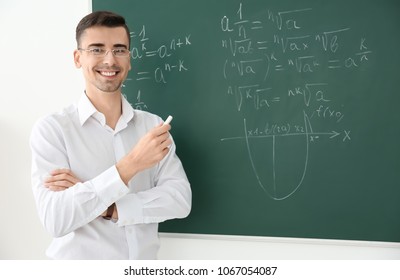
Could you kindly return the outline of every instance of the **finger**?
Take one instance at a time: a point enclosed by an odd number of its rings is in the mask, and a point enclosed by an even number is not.
[[[80,182],[79,178],[69,169],[57,169],[50,172],[50,175],[53,175],[47,178],[46,181],[53,180],[68,180],[75,183]]]
[[[74,175],[70,169],[64,168],[58,168],[60,169],[56,169],[50,172],[50,175],[55,176],[55,175],[64,174],[68,174],[72,176],[74,176]]]
[[[49,173],[54,176],[61,176],[59,177],[55,177],[58,179],[68,180],[74,183],[76,183],[81,182],[79,178],[69,169],[63,168],[65,169],[57,169]]]
[[[66,187],[69,187],[78,183],[79,181],[80,183],[79,179],[68,174],[64,173],[61,174],[53,176],[48,176],[44,181],[44,183],[48,185],[55,184],[61,184]]]
[[[164,140],[161,144],[161,145],[163,149],[170,146],[172,143],[172,141],[170,137],[168,137],[168,138]]]
[[[171,128],[171,125],[169,124],[162,125],[164,124],[160,125],[154,128],[153,131],[156,136],[158,136],[168,132]]]
[[[59,181],[67,181],[71,183],[73,185],[78,184],[76,183],[81,182],[78,179],[67,174],[59,174],[61,175],[51,176],[47,177],[45,181],[43,182],[47,183],[51,183]]]
[[[171,138],[168,138],[165,140],[161,143],[160,142],[159,148],[159,150],[162,154],[163,159],[167,153],[168,154],[171,144],[172,146],[172,142]]]
[[[171,125],[169,124],[165,124],[161,126],[163,127],[161,128],[163,128],[167,131],[170,131],[171,129]]]
[[[76,185],[68,181],[55,181],[53,182],[46,183],[44,184],[46,187],[55,186],[61,187],[68,188],[73,186]]]
[[[159,133],[158,136],[159,137],[167,138],[170,137],[170,132],[169,134],[170,127],[169,125],[165,125],[168,127],[164,128],[165,127],[161,128],[160,129],[158,132]]]
[[[45,187],[52,191],[64,191],[68,189],[69,188],[65,188],[65,187],[50,185],[52,186],[47,186]]]
[[[160,135],[157,140],[158,140],[158,143],[161,144],[169,140],[170,140],[170,135],[169,133],[165,133],[165,134]]]
[[[160,154],[160,158],[159,161],[163,160],[167,155],[168,154],[170,149],[168,148],[170,147],[167,147],[163,149]]]

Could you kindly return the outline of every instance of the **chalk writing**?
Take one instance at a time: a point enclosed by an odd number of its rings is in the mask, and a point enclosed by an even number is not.
[[[369,49],[368,38],[353,34],[350,26],[339,26],[320,31],[306,25],[303,19],[312,15],[315,11],[313,7],[275,11],[266,7],[262,13],[257,13],[257,18],[248,17],[245,6],[240,2],[239,7],[232,10],[232,15],[223,15],[219,23],[222,36],[220,46],[225,52],[222,67],[222,75],[227,87],[225,94],[234,100],[235,108],[243,117],[244,135],[222,138],[221,141],[237,141],[246,145],[252,169],[260,187],[274,200],[283,200],[293,195],[301,186],[307,173],[310,159],[309,154],[312,145],[323,141],[347,143],[351,140],[351,128],[346,127],[346,105],[337,101],[336,87],[323,79],[325,74],[335,75],[345,71],[359,71],[369,63],[369,59],[373,52]],[[303,141],[304,158],[298,160],[303,163],[294,173],[301,174],[293,185],[284,187],[285,191],[280,190],[282,179],[276,163],[279,158],[276,148],[282,137],[296,141]],[[303,116],[301,121],[270,121],[272,116],[286,115],[278,112],[289,110],[292,115],[298,110]],[[272,168],[260,167],[254,157],[272,157]],[[250,127],[246,115],[256,119],[256,123],[266,119],[264,127]],[[255,145],[264,140],[269,153],[261,152]],[[269,185],[260,174],[269,178]],[[286,81],[277,86],[276,80]],[[318,129],[314,131],[315,123],[319,123]]]
[[[157,83],[167,83],[166,72],[184,72],[190,70],[184,59],[180,57],[176,57],[176,51],[182,48],[188,47],[192,44],[191,39],[191,34],[186,35],[173,38],[169,41],[167,43],[155,46],[147,35],[145,26],[143,26],[139,33],[131,32],[131,38],[134,38],[133,42],[133,46],[131,49],[131,57],[134,61],[139,60],[144,60],[153,59],[157,62],[156,66],[146,71],[143,69],[137,73],[136,81],[149,80],[154,81]],[[154,63],[148,63],[148,61],[144,61],[142,66],[147,67],[150,65],[154,65]]]
[[[171,37],[171,39],[164,43],[155,43],[148,34],[144,24],[138,32],[134,31],[130,32],[130,37],[132,38],[131,59],[136,66],[140,61],[140,70],[132,73],[134,78],[129,78],[124,82],[127,83],[133,81],[137,82],[140,89],[141,83],[146,83],[167,84],[172,74],[178,75],[190,70],[190,68],[185,59],[185,58],[178,54],[179,50],[190,47],[192,45],[191,34],[180,35]],[[136,102],[132,105],[135,109],[142,110],[148,110],[148,106],[142,100],[142,96],[143,92],[139,89],[136,99]]]

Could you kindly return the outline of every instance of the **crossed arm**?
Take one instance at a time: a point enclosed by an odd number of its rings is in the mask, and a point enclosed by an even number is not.
[[[146,134],[131,151],[116,164],[117,169],[123,182],[127,185],[131,178],[141,171],[154,165],[163,159],[167,154],[169,150],[168,146],[171,145],[172,142],[169,136],[170,125],[165,125],[159,124],[159,125]],[[69,169],[57,169],[52,171],[44,182],[44,186],[50,190],[55,192],[64,191],[82,181]],[[118,218],[118,211],[116,206],[113,208],[112,219],[117,220]],[[107,216],[107,208],[100,216],[104,217]]]
[[[82,181],[70,170],[68,169],[57,169],[50,172],[50,176],[48,176],[44,182],[44,186],[50,190],[53,191],[63,191],[71,187]],[[117,207],[113,207],[112,219],[118,219],[118,214]],[[99,216],[104,218],[107,214],[107,209]]]
[[[41,121],[34,126],[30,140],[32,152],[32,186],[39,217],[46,230],[55,237],[63,236],[89,223],[102,216],[111,216],[110,212],[114,212],[112,218],[117,221],[118,227],[140,224],[159,223],[169,219],[184,218],[190,213],[191,205],[191,189],[181,164],[175,153],[175,146],[169,134],[170,126],[159,123],[142,136],[132,148],[114,165],[103,171],[100,170],[84,178],[84,170],[75,169],[69,165],[68,155],[65,145],[71,138],[64,139],[63,132],[58,120],[48,118]],[[133,185],[128,183],[136,176],[141,183]],[[117,209],[106,208],[114,204]],[[152,125],[154,121],[150,120],[147,125]],[[66,169],[56,169],[59,165]],[[79,158],[80,153],[74,155]]]

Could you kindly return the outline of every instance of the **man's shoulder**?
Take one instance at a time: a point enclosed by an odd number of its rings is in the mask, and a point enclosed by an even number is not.
[[[44,126],[48,128],[51,127],[63,127],[67,125],[77,119],[78,116],[77,107],[74,103],[70,105],[57,112],[53,112],[45,115],[41,117],[35,122],[34,127],[42,127]]]

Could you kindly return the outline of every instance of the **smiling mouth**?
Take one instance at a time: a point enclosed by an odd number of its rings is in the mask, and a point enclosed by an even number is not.
[[[116,76],[119,72],[117,71],[97,71],[99,74],[105,77],[112,77]]]

